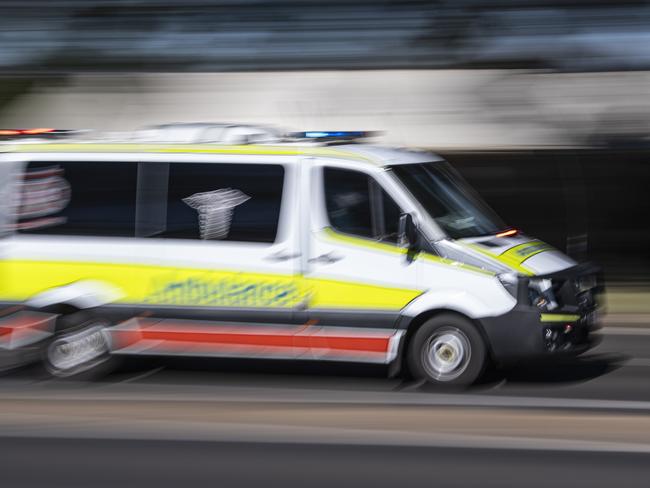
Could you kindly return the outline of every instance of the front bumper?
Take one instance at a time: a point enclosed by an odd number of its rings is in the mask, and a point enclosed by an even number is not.
[[[501,316],[485,318],[480,320],[489,342],[493,358],[499,362],[508,362],[513,360],[565,355],[576,355],[584,352],[597,343],[592,333],[600,327],[599,320],[602,309],[599,302],[604,290],[602,275],[599,269],[589,265],[580,265],[562,272],[537,278],[549,278],[558,283],[557,294],[561,299],[560,307],[550,312],[543,312],[538,308],[530,304],[527,295],[528,286],[527,279],[522,277],[519,288],[518,304],[509,312]],[[596,276],[594,288],[588,290],[591,300],[585,300],[585,290],[579,289],[574,284],[587,275]]]
[[[526,358],[535,358],[558,355],[576,355],[584,352],[596,344],[592,334],[599,326],[593,313],[583,315],[576,318],[567,319],[566,314],[543,314],[536,308],[524,306],[518,306],[509,312],[501,316],[481,319],[481,323],[489,341],[493,358],[501,363]],[[559,320],[550,321],[541,315],[556,315]]]

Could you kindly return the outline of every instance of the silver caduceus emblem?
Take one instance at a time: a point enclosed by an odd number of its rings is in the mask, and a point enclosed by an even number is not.
[[[223,239],[228,236],[232,219],[234,208],[239,205],[250,199],[250,197],[237,189],[226,188],[207,192],[196,193],[188,197],[181,199],[184,203],[197,210],[199,217],[199,227],[201,239],[207,240],[214,239]]]

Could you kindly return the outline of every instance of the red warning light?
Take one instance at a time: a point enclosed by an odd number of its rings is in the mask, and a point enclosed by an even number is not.
[[[496,234],[496,237],[507,237],[516,235],[519,231],[516,229],[510,229]]]
[[[56,129],[50,128],[32,128],[28,129],[0,129],[0,136],[9,136],[32,135],[37,135],[51,133],[56,131]]]
[[[55,131],[55,129],[51,128],[33,128],[31,129],[25,129],[21,131],[22,134],[29,135],[35,135],[39,134],[50,133]]]

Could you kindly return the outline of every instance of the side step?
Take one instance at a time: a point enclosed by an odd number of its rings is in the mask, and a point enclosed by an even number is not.
[[[399,342],[404,332],[391,329],[324,327],[308,323],[300,326],[292,326],[273,324],[240,324],[187,320],[144,318],[137,317],[105,330],[112,354],[263,358],[284,359],[325,360],[379,363],[387,364],[393,361],[397,355]]]

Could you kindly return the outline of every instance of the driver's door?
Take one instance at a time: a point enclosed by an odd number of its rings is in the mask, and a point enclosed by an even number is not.
[[[394,358],[401,331],[396,330],[397,322],[403,307],[421,293],[416,287],[416,267],[407,262],[404,251],[397,246],[397,232],[401,210],[378,179],[379,174],[371,174],[362,170],[344,166],[317,164],[311,169],[310,202],[310,227],[305,278],[311,295],[307,312],[310,322],[325,339],[312,347],[313,353],[348,360],[388,363]]]

